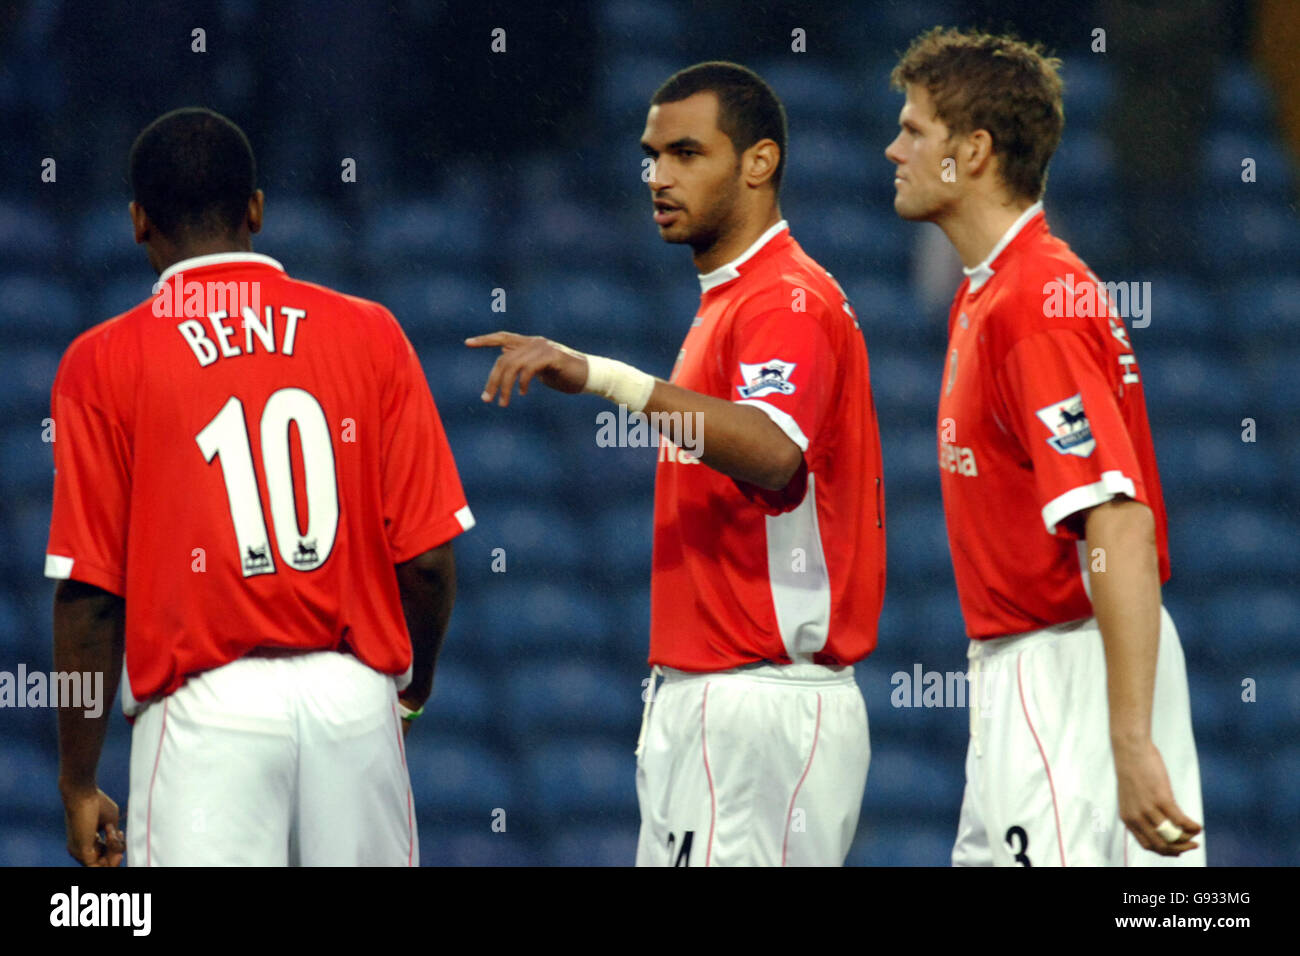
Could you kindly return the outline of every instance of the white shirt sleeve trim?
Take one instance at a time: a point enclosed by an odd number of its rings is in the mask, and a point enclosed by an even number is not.
[[[1100,480],[1090,484],[1074,488],[1055,498],[1042,508],[1042,516],[1049,534],[1055,534],[1057,525],[1071,515],[1104,503],[1121,494],[1136,498],[1134,482],[1119,471],[1113,470],[1102,473]]]
[[[764,412],[798,446],[801,452],[806,452],[809,446],[809,442],[797,423],[789,414],[766,402],[754,399],[738,400],[736,404],[755,406]]]
[[[74,558],[52,554],[47,554],[45,563],[44,576],[51,579],[66,580],[70,578],[74,563]]]
[[[455,511],[455,517],[461,525],[463,531],[467,531],[475,527],[476,521],[468,505],[467,505]]]

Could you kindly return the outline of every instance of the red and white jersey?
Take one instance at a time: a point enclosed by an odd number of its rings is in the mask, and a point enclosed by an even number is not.
[[[1148,505],[1154,514],[1161,581],[1169,579],[1166,519],[1138,365],[1124,324],[1099,280],[1065,243],[1050,234],[1039,202],[1027,209],[980,265],[968,270],[949,315],[949,342],[938,412],[938,453],[947,526],[958,592],[969,637],[984,638],[1019,633],[1092,615],[1088,577],[1092,556],[1084,554],[1081,512],[1123,494]]]
[[[255,648],[348,649],[377,672],[404,676],[413,660],[394,567],[457,536],[473,524],[442,426],[416,354],[394,317],[381,305],[287,277],[277,261],[254,253],[226,253],[186,259],[163,272],[153,298],[79,336],[66,351],[53,386],[55,484],[46,576],[86,582],[125,598],[127,705],[176,690],[188,676],[236,660]]]
[[[688,671],[721,670],[759,661],[788,662],[796,658],[824,664],[851,664],[874,649],[884,586],[885,540],[881,455],[865,345],[854,314],[837,282],[799,248],[782,220],[737,259],[702,277],[701,306],[677,359],[671,382],[693,391],[754,406],[766,413],[803,450],[804,464],[785,489],[774,493],[726,476],[662,440],[656,483],[650,662]],[[707,418],[702,447],[708,448]]]

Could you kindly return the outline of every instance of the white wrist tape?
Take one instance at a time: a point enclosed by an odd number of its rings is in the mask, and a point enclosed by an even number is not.
[[[600,395],[617,404],[624,405],[632,412],[641,412],[648,402],[656,382],[655,377],[623,362],[599,356],[586,355],[588,374],[584,392]]]

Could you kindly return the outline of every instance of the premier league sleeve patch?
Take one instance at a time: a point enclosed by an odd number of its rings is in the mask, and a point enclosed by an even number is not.
[[[1060,454],[1070,454],[1085,458],[1090,456],[1096,447],[1089,422],[1084,412],[1081,394],[1077,394],[1039,409],[1035,413],[1053,435],[1046,442]]]
[[[788,380],[797,363],[774,359],[754,364],[740,363],[741,376],[746,384],[737,387],[742,398],[752,398],[767,394],[778,393],[788,395],[796,392],[796,386]]]

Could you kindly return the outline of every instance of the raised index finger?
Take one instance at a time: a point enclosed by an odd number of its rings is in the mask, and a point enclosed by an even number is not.
[[[507,347],[519,344],[525,337],[511,332],[499,331],[494,333],[470,337],[463,341],[465,345],[472,348],[483,347]]]

